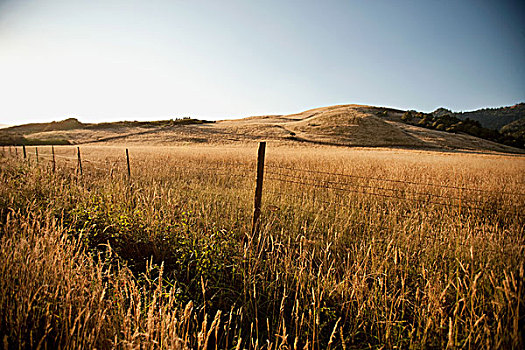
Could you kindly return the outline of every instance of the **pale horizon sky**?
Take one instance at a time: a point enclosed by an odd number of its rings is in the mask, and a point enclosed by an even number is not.
[[[458,111],[513,105],[525,101],[525,5],[523,1],[427,0],[279,1],[123,0],[0,0],[0,124],[17,124],[58,120],[75,117],[84,122],[96,122],[122,120],[150,120],[190,117],[212,120],[270,114],[286,114],[329,105],[353,103],[428,111],[443,107]]]

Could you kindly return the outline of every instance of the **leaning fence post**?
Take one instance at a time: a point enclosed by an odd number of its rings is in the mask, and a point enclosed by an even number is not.
[[[81,177],[83,175],[81,159],[80,149],[81,148],[77,147],[78,166],[78,170]]]
[[[254,209],[252,225],[252,236],[257,230],[258,224],[258,220],[261,212],[262,194],[263,181],[264,173],[264,164],[265,154],[266,142],[260,142],[258,150],[257,169],[257,176],[255,193],[254,204]]]
[[[56,165],[55,152],[53,144],[52,147],[52,170],[54,174],[56,171]]]
[[[130,166],[129,155],[128,149],[126,147],[126,154],[127,166],[128,180],[132,179],[131,178]]]
[[[24,160],[27,160],[26,148],[25,145],[21,145],[23,146],[23,154]]]

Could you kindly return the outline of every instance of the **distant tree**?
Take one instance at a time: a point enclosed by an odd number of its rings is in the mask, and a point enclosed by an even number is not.
[[[407,111],[402,115],[401,120],[403,120],[405,122],[411,122],[413,119],[413,115],[411,111]]]

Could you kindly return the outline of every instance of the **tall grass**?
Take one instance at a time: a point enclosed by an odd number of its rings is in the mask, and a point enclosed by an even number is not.
[[[349,348],[521,348],[524,344],[524,214],[524,158],[484,155],[397,151],[289,148],[269,146],[260,231],[251,235],[256,146],[239,147],[131,148],[132,180],[126,180],[123,148],[84,147],[84,175],[81,179],[74,174],[75,159],[60,158],[57,174],[52,174],[46,162],[28,164],[8,157],[2,158],[0,192],[1,228],[0,335],[6,347],[91,348]],[[57,148],[57,155],[74,156],[73,149]],[[381,182],[386,178],[406,182]],[[396,196],[377,196],[376,191]],[[326,187],[351,189],[343,191]]]

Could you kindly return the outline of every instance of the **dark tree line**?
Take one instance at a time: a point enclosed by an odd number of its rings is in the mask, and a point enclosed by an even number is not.
[[[477,121],[469,119],[462,120],[454,116],[447,114],[436,116],[431,114],[413,111],[406,111],[401,118],[405,123],[431,129],[454,133],[463,133],[503,144],[514,147],[525,148],[525,138],[522,136],[518,136],[508,133],[502,133],[496,130],[485,128]]]

